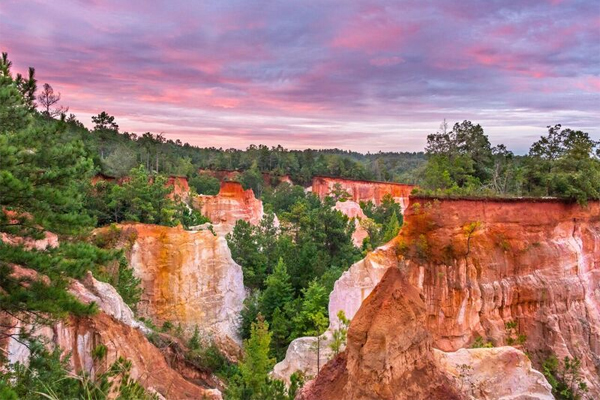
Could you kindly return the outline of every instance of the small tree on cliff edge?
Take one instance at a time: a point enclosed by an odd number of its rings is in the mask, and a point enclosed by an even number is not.
[[[337,314],[339,321],[339,328],[334,330],[332,334],[332,343],[329,345],[335,356],[337,356],[342,349],[343,346],[345,346],[347,337],[347,333],[350,322],[350,320],[346,318],[344,311],[340,310]]]

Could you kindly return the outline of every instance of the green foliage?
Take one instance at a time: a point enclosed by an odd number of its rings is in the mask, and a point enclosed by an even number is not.
[[[26,101],[13,78],[10,69],[12,64],[8,59],[7,53],[2,53],[2,57],[0,60],[0,134],[4,134],[18,131],[27,126],[31,118]]]
[[[118,132],[119,127],[115,121],[115,117],[110,115],[104,111],[103,111],[96,116],[92,116],[92,121],[94,124],[94,131],[111,131]]]
[[[198,326],[195,326],[194,332],[192,336],[188,342],[188,348],[192,350],[196,350],[200,349],[201,344],[200,342],[200,338]]]
[[[344,202],[352,198],[352,196],[344,189],[340,183],[334,183],[333,187],[328,195],[332,198],[334,202]]]
[[[264,281],[267,270],[268,256],[262,249],[262,245],[267,239],[260,228],[255,226],[243,220],[238,220],[232,232],[227,235],[227,241],[232,253],[232,257],[236,262],[242,266],[244,278],[244,286],[251,288],[260,288]]]
[[[246,189],[252,189],[254,193],[257,197],[261,196],[264,184],[263,178],[256,161],[252,164],[251,168],[243,172],[240,179],[242,186]]]
[[[382,199],[381,203],[378,207],[371,201],[359,203],[364,213],[369,219],[361,222],[361,226],[366,230],[369,236],[363,244],[363,250],[370,251],[394,238],[399,232],[403,220],[400,205],[396,203],[390,194],[386,194]]]
[[[387,223],[385,227],[384,233],[383,236],[383,243],[387,243],[388,242],[397,236],[400,230],[400,223],[395,212],[394,212]]]
[[[194,189],[198,194],[209,195],[215,195],[219,193],[220,187],[220,182],[218,179],[211,176],[208,174],[199,173],[201,174],[195,174],[189,179],[189,183],[190,187]]]
[[[589,389],[580,372],[581,363],[579,359],[575,358],[566,357],[561,361],[553,354],[542,363],[542,372],[552,387],[552,392],[558,399],[573,400],[586,399]]]
[[[93,223],[84,208],[84,192],[81,180],[91,176],[92,161],[86,157],[86,152],[81,142],[66,139],[63,133],[63,128],[59,122],[52,125],[45,124],[40,126],[32,125],[20,131],[0,135],[0,207],[13,213],[0,213],[0,230],[21,236],[41,237],[41,231],[46,229],[58,234],[79,234]]]
[[[471,348],[492,348],[494,347],[492,342],[488,341],[487,341],[481,336],[477,336],[473,343],[471,344]]]
[[[348,328],[350,324],[350,320],[346,318],[344,311],[340,310],[337,315],[339,322],[339,327],[333,331],[332,336],[332,341],[330,347],[336,357],[346,343],[347,335]]]
[[[172,190],[172,186],[166,186],[166,177],[158,175],[151,177],[143,166],[131,170],[128,179],[121,185],[113,185],[107,203],[109,208],[114,210],[115,220],[110,222],[132,221],[146,223],[151,223],[165,225],[174,225],[175,221],[174,216],[176,212],[176,208],[173,201],[168,198]]]
[[[275,363],[275,359],[270,357],[270,351],[271,335],[268,324],[260,314],[252,325],[250,338],[244,341],[244,354],[243,359],[239,364],[239,373],[231,378],[225,394],[225,399],[238,400],[294,400],[297,391],[304,381],[300,375],[294,375],[291,386],[288,390],[282,381],[270,379],[268,375]]]
[[[272,335],[272,345],[271,347],[272,355],[279,361],[285,358],[285,354],[289,343],[290,332],[292,331],[292,324],[293,324],[291,312],[294,308],[287,305],[282,310],[278,306],[272,314],[270,328]]]
[[[175,208],[174,220],[182,224],[184,228],[188,229],[191,227],[201,225],[210,222],[210,219],[202,215],[201,212],[193,208],[189,205],[182,201],[176,201],[174,206]]]
[[[266,286],[260,297],[260,307],[261,311],[267,320],[271,320],[273,313],[277,308],[282,309],[293,299],[294,291],[285,265],[281,257],[274,269],[273,273],[266,278]]]
[[[488,139],[479,125],[473,125],[469,120],[457,125],[449,132],[444,124],[442,131],[428,136],[427,155],[427,164],[423,176],[423,188],[418,193],[427,195],[442,196],[552,196],[576,201],[583,205],[592,200],[600,199],[600,142],[592,140],[588,133],[567,129],[562,129],[561,125],[548,126],[548,134],[532,145],[528,156],[516,157],[501,144],[491,149]]]
[[[91,354],[93,359],[96,360],[101,360],[105,358],[108,350],[106,346],[102,344],[98,344],[92,351]]]
[[[267,187],[263,193],[262,200],[265,206],[270,206],[272,211],[278,215],[284,212],[290,212],[294,204],[306,198],[306,196],[303,186],[291,185],[284,182],[273,189]]]
[[[506,339],[506,343],[510,346],[518,345],[522,345],[526,342],[527,338],[526,334],[519,333],[519,325],[517,321],[512,320],[505,323]]]
[[[193,341],[193,348],[190,348],[185,354],[186,360],[199,369],[205,371],[210,371],[223,379],[228,380],[236,376],[239,372],[237,365],[230,362],[213,341],[205,338],[201,338],[195,331],[194,335],[197,337]]]
[[[69,356],[63,357],[61,349],[56,348],[51,351],[47,350],[42,342],[35,340],[29,340],[27,344],[31,351],[28,365],[17,363],[4,370],[0,371],[0,393],[4,398],[40,400],[45,399],[77,399],[104,400],[115,397],[125,400],[147,400],[154,399],[157,397],[150,394],[130,377],[131,362],[120,358],[105,371],[97,373],[96,378],[92,379],[86,374],[73,374],[69,366]],[[103,358],[106,353],[105,347],[98,346],[94,352],[98,359]]]
[[[294,324],[294,337],[298,337],[307,335],[316,336],[322,334],[328,324],[327,317],[327,307],[329,298],[329,294],[324,286],[315,280],[307,288],[302,290],[303,295],[300,310],[293,318]]]
[[[275,360],[269,357],[271,335],[268,330],[268,323],[259,317],[256,323],[252,324],[251,334],[250,338],[244,341],[244,357],[239,366],[241,375],[245,385],[255,393],[258,393],[267,380],[268,374],[272,368]]]
[[[528,188],[534,194],[563,197],[575,200],[581,204],[585,204],[590,200],[600,199],[600,142],[592,140],[588,133],[566,129],[561,129],[561,125],[548,126],[549,133],[531,146],[529,157],[526,164],[527,168],[526,173]]]

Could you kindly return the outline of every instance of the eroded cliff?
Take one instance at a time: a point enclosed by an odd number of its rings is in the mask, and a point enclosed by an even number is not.
[[[399,250],[405,261],[403,267],[413,284],[421,289],[427,308],[427,328],[432,333],[436,347],[449,352],[468,345],[479,335],[499,346],[521,340],[537,365],[550,354],[580,358],[583,372],[597,395],[600,390],[600,202],[591,203],[586,207],[550,200],[537,202],[513,200],[500,201],[444,200],[413,198],[405,216],[405,225],[400,233]],[[506,329],[506,323],[512,323],[516,328]]]
[[[176,326],[180,324],[185,332],[191,335],[197,326],[204,335],[212,337],[224,350],[238,347],[240,340],[238,334],[239,318],[245,294],[241,267],[233,261],[225,238],[213,235],[209,230],[187,231],[180,227],[170,227],[140,224],[119,225],[121,232],[127,232],[133,243],[128,243],[129,249],[127,256],[130,265],[142,282],[143,294],[138,309],[139,316],[150,318],[158,327],[167,321]]]
[[[195,197],[193,201],[194,207],[200,210],[203,215],[210,219],[214,226],[215,231],[221,235],[225,235],[233,230],[236,222],[241,219],[255,225],[259,223],[263,216],[263,206],[260,200],[255,198],[252,189],[244,190],[241,184],[237,182],[231,182],[223,181],[221,185],[219,193],[213,196],[209,195],[200,195]]]
[[[403,211],[409,203],[409,195],[415,187],[414,185],[403,184],[390,182],[379,182],[355,180],[317,176],[313,178],[312,187],[312,192],[321,198],[328,196],[337,184],[350,195],[350,199],[357,203],[364,201],[366,202],[371,201],[376,205],[380,204],[385,195],[391,195],[396,202],[400,204]]]
[[[398,258],[396,254],[397,240],[393,241],[367,254],[365,258],[352,265],[334,284],[334,288],[329,297],[328,311],[330,318],[330,325],[321,342],[320,359],[319,365],[323,366],[331,358],[333,354],[329,346],[331,342],[331,332],[339,328],[340,322],[336,314],[342,310],[348,319],[352,319],[361,306],[363,302],[380,281],[387,269],[398,265]],[[292,341],[287,350],[285,359],[274,366],[273,377],[289,382],[290,376],[298,369],[308,376],[317,376],[317,354],[316,350],[317,342],[317,337],[301,337]]]
[[[355,400],[484,399],[552,399],[550,386],[539,372],[532,370],[531,364],[523,352],[513,348],[462,350],[456,353],[444,353],[433,349],[433,340],[426,326],[426,305],[420,292],[398,268],[389,268],[380,283],[365,301],[351,323],[346,351],[335,358],[323,368],[316,380],[309,382],[300,395],[301,400],[330,400],[351,399]]]
[[[552,353],[560,359],[568,357],[581,359],[583,373],[593,396],[600,394],[599,370],[600,362],[600,204],[596,202],[585,207],[553,200],[439,200],[424,198],[411,198],[411,205],[405,215],[405,223],[398,237],[390,243],[387,252],[377,251],[386,261],[377,262],[384,268],[402,271],[395,279],[404,280],[418,291],[424,305],[422,324],[431,339],[431,347],[451,353],[470,345],[479,336],[497,346],[521,343],[537,366]],[[352,279],[350,292],[338,298],[350,275],[359,271],[358,262],[338,281],[330,298],[330,316],[338,309],[331,304],[341,304],[347,315],[352,316],[355,302],[365,297],[352,295],[360,288],[360,279]],[[357,364],[352,364],[349,350],[348,359],[336,361],[336,365],[348,364],[349,368],[359,368]],[[371,274],[369,286],[376,285],[382,274]],[[405,322],[392,324],[398,331],[405,332]],[[372,317],[371,324],[384,323],[377,317]],[[348,347],[357,338],[354,334],[349,336]],[[390,350],[389,358],[403,357]],[[377,307],[371,307],[369,314],[381,312]],[[352,376],[352,382],[360,381],[359,376]]]
[[[186,379],[172,367],[160,350],[147,340],[145,333],[149,330],[134,318],[134,314],[111,285],[95,280],[89,272],[82,282],[72,281],[70,291],[76,298],[85,303],[95,302],[99,308],[99,312],[91,317],[70,317],[52,326],[37,327],[35,331],[36,336],[45,338],[50,346],[57,346],[70,355],[69,361],[75,372],[84,372],[93,377],[106,371],[120,356],[131,362],[131,377],[151,392],[167,399],[222,399],[219,390],[206,388],[200,380],[194,383]],[[20,321],[7,315],[2,315],[4,326],[11,326],[10,331],[2,330],[4,340],[0,344],[10,363],[28,363],[29,348],[15,338],[21,327]],[[34,279],[46,279],[37,275],[35,271],[17,268],[14,273]],[[100,346],[106,346],[106,355],[101,358],[94,356],[94,351]]]

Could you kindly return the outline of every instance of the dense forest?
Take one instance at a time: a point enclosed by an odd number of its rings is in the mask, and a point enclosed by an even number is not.
[[[281,146],[271,147],[260,145],[252,145],[244,150],[235,149],[199,148],[177,140],[166,139],[163,134],[120,132],[114,117],[103,111],[92,118],[94,127],[90,132],[72,114],[65,119],[69,130],[78,135],[92,148],[96,150],[95,163],[101,171],[110,176],[121,177],[128,174],[130,169],[143,164],[147,170],[165,174],[194,176],[199,169],[244,171],[252,169],[262,173],[269,173],[275,176],[289,175],[294,182],[302,185],[309,184],[314,175],[327,175],[358,179],[414,182],[416,170],[423,166],[425,159],[423,153],[390,153],[364,154],[336,149],[320,150],[288,150]]]
[[[116,119],[103,111],[93,118],[94,129],[89,130],[60,104],[60,97],[48,83],[38,92],[34,68],[25,76],[12,73],[9,58],[4,52],[0,63],[0,231],[3,238],[40,239],[50,232],[59,235],[60,246],[44,251],[0,240],[0,309],[27,324],[51,324],[69,315],[93,315],[98,309],[78,302],[67,290],[69,278],[80,279],[90,269],[96,278],[111,283],[134,309],[140,295],[139,280],[135,278],[123,254],[90,237],[93,228],[128,221],[188,227],[208,221],[197,211],[169,196],[172,189],[164,185],[169,174],[186,175],[196,193],[215,194],[220,184],[216,178],[197,172],[201,169],[239,170],[241,183],[263,199],[266,215],[257,227],[240,220],[227,238],[234,259],[243,267],[244,283],[250,292],[243,314],[242,335],[245,340],[245,357],[235,365],[210,346],[202,347],[197,337],[186,338],[190,359],[212,370],[228,383],[228,399],[292,398],[302,378],[297,376],[290,390],[267,376],[275,361],[282,358],[290,341],[299,336],[321,334],[328,325],[327,302],[333,284],[343,271],[369,251],[396,236],[403,221],[399,206],[389,197],[380,205],[360,204],[372,222],[362,249],[354,248],[351,239],[355,224],[333,207],[336,201],[344,201],[344,193],[334,193],[323,201],[302,188],[317,174],[362,179],[398,181],[420,185],[419,194],[437,196],[555,196],[582,203],[600,198],[600,144],[584,132],[550,125],[548,133],[533,144],[527,156],[516,156],[503,145],[492,147],[482,127],[469,121],[457,122],[451,129],[444,123],[439,132],[429,135],[425,152],[362,154],[340,150],[287,150],[282,147],[252,146],[244,150],[195,147],[148,132],[140,135],[120,131]],[[18,365],[0,372],[0,398],[75,398],[82,397],[100,399],[119,390],[123,399],[153,397],[130,379],[127,360],[122,360],[95,381],[71,374],[67,360],[57,351],[50,351],[30,332],[23,332],[17,337],[33,351],[29,367]],[[276,176],[289,175],[296,185],[264,186],[263,172]],[[47,276],[48,281],[19,277],[12,271],[15,264]],[[98,172],[127,179],[121,184],[105,182],[92,187],[91,177]],[[123,384],[117,388],[110,385],[117,374]]]

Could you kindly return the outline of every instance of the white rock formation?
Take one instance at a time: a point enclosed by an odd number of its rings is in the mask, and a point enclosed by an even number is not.
[[[69,291],[81,301],[87,304],[94,302],[98,305],[101,311],[130,327],[141,329],[145,334],[151,331],[143,324],[135,319],[133,312],[130,307],[126,304],[115,288],[110,284],[96,280],[89,270],[83,281],[72,281]]]
[[[523,352],[513,347],[507,347],[472,349],[461,349],[455,352],[444,352],[440,350],[434,349],[434,358],[440,369],[453,378],[467,395],[472,399],[491,400],[549,400],[554,399],[550,386],[543,374],[533,368],[531,362]]]

